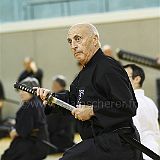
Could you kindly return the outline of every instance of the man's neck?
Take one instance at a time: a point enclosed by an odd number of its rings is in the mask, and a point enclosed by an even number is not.
[[[142,89],[142,88],[138,86],[139,87],[133,87],[134,90],[141,89]]]
[[[92,53],[94,54],[92,54],[88,57],[86,62],[83,63],[85,64],[81,64],[84,66],[85,68],[85,66],[92,58],[96,53],[100,47],[98,46],[97,46]]]

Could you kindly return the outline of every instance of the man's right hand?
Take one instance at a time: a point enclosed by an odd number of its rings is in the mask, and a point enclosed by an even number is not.
[[[43,104],[47,104],[46,98],[47,94],[51,92],[50,90],[43,88],[36,88],[37,90],[37,96],[38,96],[43,100]]]

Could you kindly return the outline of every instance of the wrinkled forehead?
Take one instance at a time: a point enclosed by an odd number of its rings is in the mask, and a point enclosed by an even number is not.
[[[78,26],[74,26],[69,29],[68,33],[67,38],[72,38],[76,36],[80,36],[83,37],[88,36],[93,34],[93,33],[89,28],[85,26],[77,25]]]

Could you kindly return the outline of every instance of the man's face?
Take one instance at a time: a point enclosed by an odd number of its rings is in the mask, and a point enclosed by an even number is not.
[[[75,26],[70,29],[68,33],[68,42],[70,45],[70,46],[75,58],[82,64],[85,65],[90,59],[93,56],[96,42],[95,42],[96,40],[95,35],[88,30],[88,28],[80,26]]]
[[[32,97],[32,95],[31,94],[24,91],[21,91],[20,89],[19,94],[19,95],[22,101],[29,101]]]
[[[65,88],[60,85],[57,81],[53,81],[52,86],[52,91],[56,93],[63,91]]]
[[[135,76],[133,79],[133,72],[132,68],[128,67],[129,68],[125,68],[125,69],[127,73],[133,88],[133,89],[137,89],[141,88],[140,84],[141,78],[140,76]]]
[[[32,70],[31,69],[31,60],[29,58],[25,58],[24,61],[24,69],[28,71]]]

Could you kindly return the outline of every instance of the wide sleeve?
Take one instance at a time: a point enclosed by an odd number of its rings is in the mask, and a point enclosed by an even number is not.
[[[136,110],[138,106],[133,90],[127,75],[126,75],[124,70],[122,68],[110,67],[106,73],[104,74],[101,83],[102,88],[103,86],[103,92],[105,97],[106,95],[106,103],[103,104],[98,106],[94,106],[94,112],[96,113],[100,113],[108,116],[123,117],[131,117],[135,115],[136,114]]]

